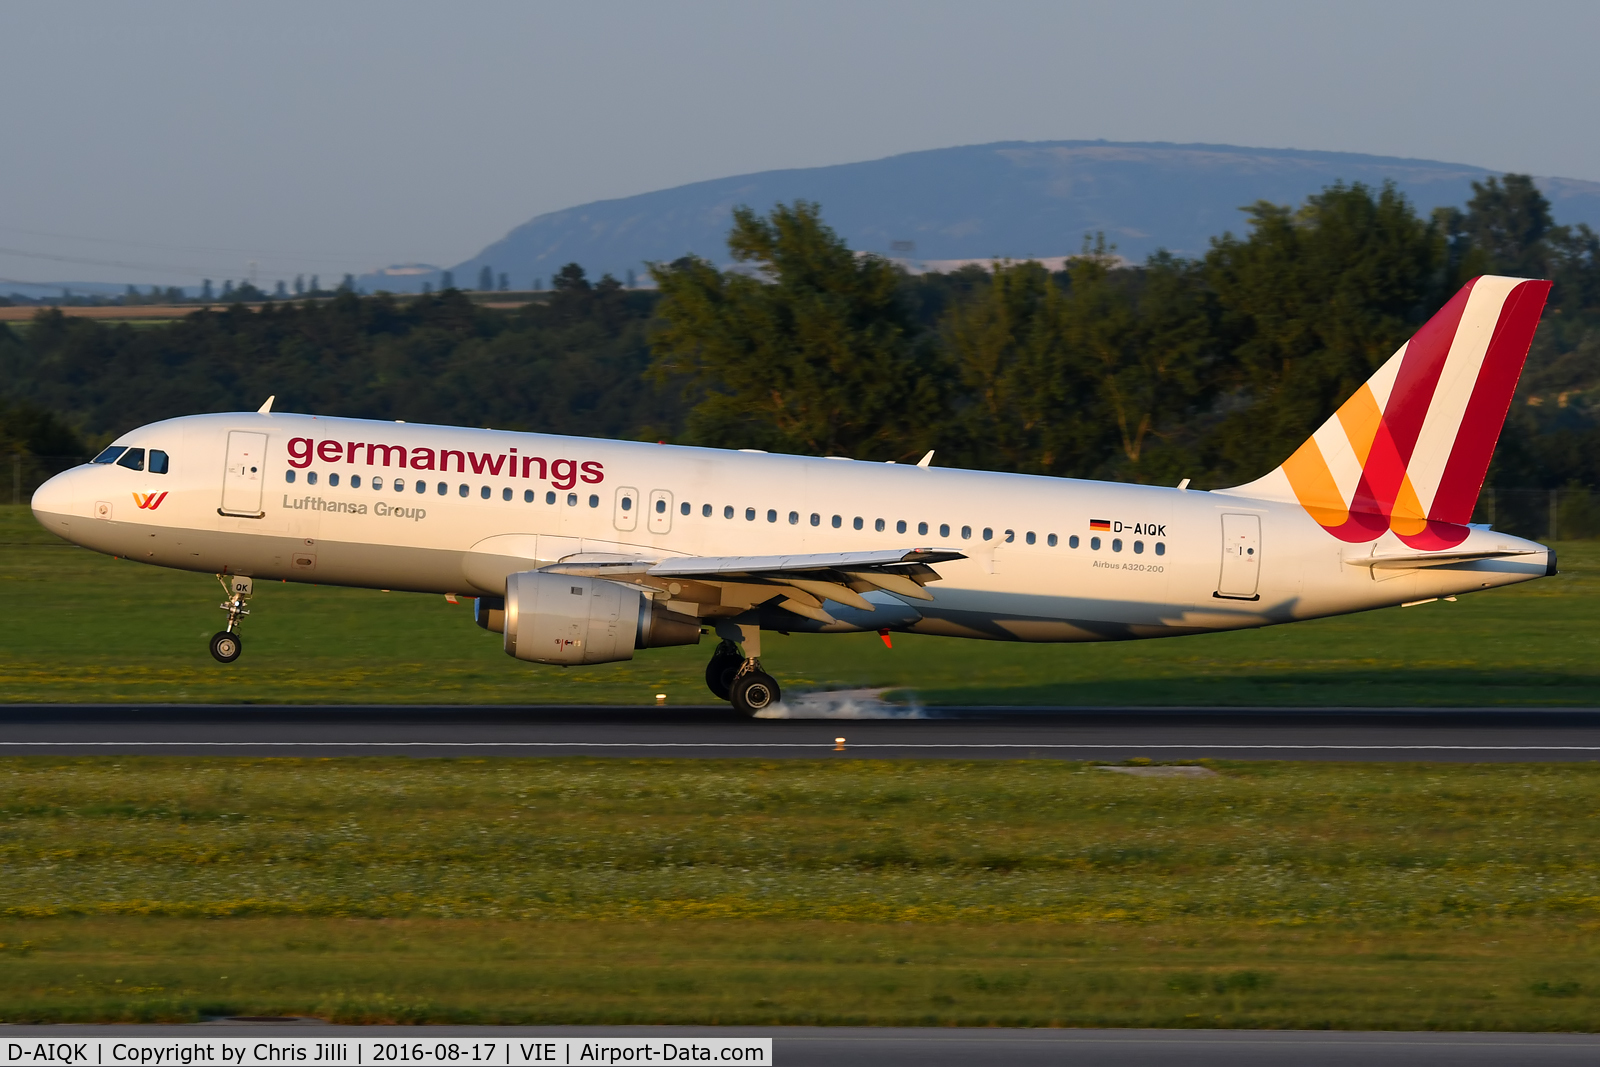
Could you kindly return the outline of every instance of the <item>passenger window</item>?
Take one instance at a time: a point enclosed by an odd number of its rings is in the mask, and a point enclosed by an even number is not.
[[[820,514],[811,512],[809,520],[811,526],[815,527],[820,525]]]
[[[458,493],[459,497],[464,498],[468,497],[470,490],[469,486],[463,482],[458,488]]]
[[[119,465],[132,470],[139,471],[144,470],[145,449],[140,448],[131,448],[126,450],[116,462]]]
[[[982,532],[982,539],[986,542],[993,540],[993,532],[992,528],[984,528]]]
[[[1100,537],[1092,537],[1090,543],[1090,549],[1096,551],[1100,550],[1102,543]]]
[[[1144,542],[1135,540],[1133,543],[1133,550],[1135,554],[1142,554],[1144,550]]]
[[[926,535],[929,527],[927,522],[920,522],[917,528],[918,535]]]
[[[632,501],[630,496],[624,496],[621,500],[620,504],[621,508],[624,512],[630,511],[632,506]]]
[[[361,476],[357,475],[352,475],[350,480],[352,488],[360,488],[361,484]]]
[[[535,499],[535,491],[528,489],[524,491],[523,499],[525,503],[533,503]]]
[[[578,503],[578,493],[572,492],[567,494],[566,502],[568,507],[575,507]]]
[[[316,471],[308,471],[306,475],[306,481],[308,485],[316,485],[318,481],[318,475]],[[441,482],[441,491],[443,491],[443,486]]]
[[[658,514],[665,514],[667,506],[665,499],[658,499],[655,503],[655,509]]]
[[[756,510],[752,507],[747,507],[745,514],[746,521],[754,521],[756,517]]]
[[[766,516],[768,523],[777,523],[778,514],[775,509],[769,509]]]
[[[1025,540],[1027,544],[1032,545],[1036,544],[1037,538],[1035,532],[1031,531],[1028,531],[1025,536]]]
[[[961,529],[961,537],[963,540],[970,539],[972,534],[972,528],[969,526],[963,526]]]
[[[904,534],[907,530],[907,524],[905,520],[898,520],[896,526],[896,533]]]
[[[939,535],[941,538],[950,536],[950,526],[947,524],[941,524],[939,528]]]
[[[859,531],[864,528],[864,522],[863,518],[858,516],[853,519],[853,529]]]
[[[838,515],[834,515],[831,520],[832,527],[836,529],[841,528],[842,524],[842,517]]]
[[[724,518],[731,520],[734,516],[734,508],[731,506],[725,506],[724,511]]]
[[[285,470],[286,482],[293,484],[296,480],[296,472],[293,468]]]
[[[444,496],[448,494],[448,484],[442,481],[437,483],[436,488],[437,495]]]
[[[149,454],[149,461],[148,468],[151,473],[165,475],[168,471],[168,454],[161,450],[151,450]]]
[[[427,484],[425,480],[419,479],[415,483],[415,491],[419,494],[425,494],[427,490]]]
[[[1007,543],[1013,543],[1015,540],[1015,534],[1013,530],[1008,529],[1004,531],[1004,541]]]
[[[329,474],[328,484],[332,487],[337,487],[340,483],[340,475],[336,472]]]
[[[548,505],[554,505],[557,500],[557,494],[553,491],[547,491],[545,498],[545,503]]]
[[[684,516],[690,516],[692,508],[690,504],[686,501],[680,503],[680,513]]]
[[[710,517],[713,511],[712,507],[709,503],[702,506],[702,517]]]
[[[1047,536],[1047,545],[1050,547],[1056,547],[1058,543],[1057,535],[1052,533]]]
[[[881,518],[875,520],[875,532],[883,532],[885,529],[885,520]]]
[[[791,511],[788,516],[788,522],[792,525],[799,525],[799,513],[795,511]]]
[[[600,503],[599,495],[591,494],[588,499],[588,506],[591,508],[598,508]]]
[[[1068,546],[1072,549],[1076,549],[1080,547],[1080,537],[1077,535],[1071,535],[1068,540]]]
[[[114,445],[106,448],[90,462],[97,464],[111,464],[126,450],[126,446],[118,446]]]
[[[513,497],[513,491],[509,486],[502,489],[502,499],[505,501],[511,501]]]
[[[1155,545],[1155,554],[1158,556],[1164,556],[1165,552],[1165,546],[1163,542],[1157,542]]]
[[[480,498],[486,500],[490,498],[491,494],[491,490],[489,486],[485,485],[480,488]]]
[[[1123,544],[1120,538],[1116,539],[1113,539],[1111,547],[1113,552],[1122,552]]]

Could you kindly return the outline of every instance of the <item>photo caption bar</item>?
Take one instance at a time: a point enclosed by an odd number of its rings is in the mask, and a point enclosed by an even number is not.
[[[97,1038],[81,1040],[9,1040],[0,1047],[0,1064],[61,1067],[276,1067],[299,1065],[306,1067],[468,1067],[479,1063],[485,1067],[547,1067],[553,1065],[718,1064],[773,1064],[772,1038],[535,1037],[517,1038],[447,1039],[295,1038],[219,1037],[186,1039],[128,1038]]]

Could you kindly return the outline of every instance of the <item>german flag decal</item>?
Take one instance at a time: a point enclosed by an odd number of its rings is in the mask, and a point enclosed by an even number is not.
[[[1111,528],[1111,523],[1109,520],[1095,519],[1091,519],[1089,525],[1091,531],[1105,531],[1109,532]]]

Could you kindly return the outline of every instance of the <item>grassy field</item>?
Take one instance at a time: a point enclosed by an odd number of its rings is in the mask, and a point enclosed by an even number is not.
[[[453,607],[440,597],[292,585],[260,586],[244,630],[246,652],[227,669],[211,661],[205,643],[222,622],[215,579],[115,560],[66,545],[39,528],[26,508],[0,507],[0,699],[18,701],[647,703],[664,691],[672,704],[709,702],[701,676],[710,647],[648,650],[629,663],[568,670],[524,664],[504,656],[497,637],[471,625],[470,600]],[[1595,704],[1600,688],[1600,542],[1562,543],[1561,576],[1441,603],[1237,633],[1114,644],[1032,646],[897,635],[892,652],[873,635],[768,637],[763,661],[788,689],[878,686],[926,703],[1113,705],[1251,704],[1354,705]]]
[[[349,1021],[868,1023],[1593,1030],[1600,1026],[1600,862],[1595,856],[1600,766],[1211,764],[1215,777],[1152,780],[1064,762],[437,760],[199,760],[107,758],[0,760],[0,1021],[192,1019],[207,1014],[312,1014]]]

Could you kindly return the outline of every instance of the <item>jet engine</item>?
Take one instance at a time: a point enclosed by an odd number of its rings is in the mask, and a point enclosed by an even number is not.
[[[522,660],[561,665],[591,664],[631,659],[635,649],[699,643],[701,626],[695,618],[664,610],[637,587],[606,580],[535,571],[513,573],[507,578],[503,621],[504,651]]]

